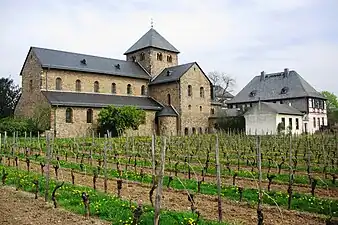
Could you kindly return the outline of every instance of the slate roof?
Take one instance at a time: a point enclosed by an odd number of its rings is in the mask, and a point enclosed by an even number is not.
[[[222,98],[233,98],[234,96],[230,93],[228,91],[224,91],[224,88],[220,87],[222,86],[216,85],[214,87],[213,85],[215,96],[215,97]]]
[[[165,68],[155,79],[151,81],[149,85],[165,83],[173,82],[174,81],[178,81],[184,73],[188,71],[188,69],[192,67],[195,63],[196,62],[192,62],[190,63],[184,64],[176,66]],[[168,71],[170,71],[170,74],[168,74]]]
[[[304,97],[311,97],[325,99],[325,97],[318,92],[308,83],[295,71],[289,71],[288,75],[284,77],[284,72],[276,73],[266,74],[263,80],[261,80],[261,76],[257,76],[252,79],[234,98],[228,101],[228,103],[236,103],[253,102],[257,102],[259,99],[263,101],[266,100],[284,99]],[[283,94],[281,93],[283,88],[285,92]],[[249,96],[251,92],[253,95]]]
[[[135,62],[101,57],[70,52],[48,49],[45,48],[31,47],[31,49],[37,57],[43,68],[59,69],[66,70],[74,71],[95,73],[137,78],[144,79],[150,79],[150,77],[145,70],[144,70]],[[85,58],[86,64],[80,62]],[[116,67],[119,63],[119,69]]]
[[[151,98],[147,97],[126,96],[105,94],[89,93],[66,92],[46,91],[41,91],[47,99],[52,105],[63,106],[86,107],[98,108],[105,107],[109,105],[114,105],[118,107],[121,106],[135,106],[147,110],[153,110],[160,111],[163,107],[161,105]]]
[[[176,53],[179,53],[179,51],[162,36],[154,29],[152,27],[148,32],[143,35],[138,41],[127,50],[124,54],[129,54],[134,52],[148,47],[152,47]]]
[[[301,112],[295,108],[287,104],[283,104],[266,102],[261,102],[261,107],[265,109],[278,114],[293,115],[299,115],[301,116],[305,114]],[[245,114],[250,114],[253,110],[258,109],[259,105],[257,104],[252,108],[248,110]]]
[[[177,114],[173,108],[171,107],[173,106],[164,106],[162,110],[156,113],[157,118],[158,117],[165,116],[175,116],[176,118]]]

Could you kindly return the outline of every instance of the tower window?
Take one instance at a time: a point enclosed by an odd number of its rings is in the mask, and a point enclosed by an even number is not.
[[[142,85],[141,88],[141,95],[146,95],[146,90],[145,85]]]
[[[128,84],[127,87],[127,94],[132,94],[132,89],[131,84]]]
[[[157,60],[162,61],[162,55],[163,57],[162,53],[157,53]]]
[[[172,62],[172,57],[173,56],[169,55],[167,57],[167,62]]]
[[[202,106],[198,107],[200,108],[200,112],[202,112]]]
[[[143,51],[140,55],[140,61],[143,61],[145,58],[145,53]]]
[[[211,114],[214,115],[215,113],[215,112],[214,108],[211,108]]]
[[[184,130],[184,134],[187,135],[189,134],[189,129],[186,127]]]
[[[98,93],[99,91],[99,83],[100,82],[96,81],[94,83],[94,92]]]
[[[81,90],[81,81],[80,80],[76,80],[76,85],[75,83],[76,87],[75,87],[77,92],[80,92]]]
[[[29,82],[29,92],[32,92],[33,88],[33,81],[31,79]]]
[[[188,109],[191,110],[191,105],[188,105]]]
[[[202,87],[200,87],[200,97],[203,98],[204,98],[204,88]]]
[[[116,94],[116,85],[117,84],[113,83],[112,82],[111,89],[112,94]]]
[[[188,85],[188,96],[192,96],[192,86],[190,85]]]
[[[199,127],[199,133],[202,134],[203,134],[203,130],[202,127]]]
[[[171,95],[169,94],[167,94],[168,105],[171,105]]]
[[[92,123],[93,121],[93,110],[92,109],[88,109],[87,112],[87,123]]]
[[[73,110],[71,108],[67,108],[66,111],[66,123],[72,123],[73,121]]]
[[[56,85],[55,89],[58,90],[62,90],[62,79],[58,77],[57,79],[56,77]]]

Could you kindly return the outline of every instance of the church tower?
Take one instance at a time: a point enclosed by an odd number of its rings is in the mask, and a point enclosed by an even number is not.
[[[133,45],[124,53],[127,61],[136,61],[140,63],[148,72],[152,77],[154,77],[161,73],[163,69],[174,66],[178,65],[178,55],[180,52],[171,44],[163,37],[152,27],[147,33],[146,33]]]

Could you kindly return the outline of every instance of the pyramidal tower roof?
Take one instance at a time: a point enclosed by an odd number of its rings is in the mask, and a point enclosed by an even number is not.
[[[162,36],[153,28],[151,28],[148,32],[143,35],[140,39],[125,52],[124,55],[129,54],[142,49],[149,47],[157,48],[160,49],[165,50],[176,53],[179,53],[179,51]]]

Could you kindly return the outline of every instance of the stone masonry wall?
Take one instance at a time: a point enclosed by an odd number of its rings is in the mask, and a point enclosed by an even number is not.
[[[168,117],[160,117],[159,120],[160,131],[160,135],[168,136],[177,135],[177,117],[172,117],[166,116]]]
[[[190,135],[195,127],[196,134],[201,128],[204,133],[209,126],[208,119],[210,115],[211,103],[210,84],[208,80],[203,73],[195,63],[180,79],[181,107],[181,134],[184,134],[184,129],[188,128]],[[188,96],[188,85],[192,85],[192,96]],[[204,87],[204,97],[200,97],[200,87]],[[192,107],[189,110],[189,104]],[[199,110],[202,106],[201,111]]]
[[[137,52],[127,55],[126,59],[129,61],[132,61],[134,56],[138,62],[145,68],[152,77],[156,76],[164,69],[168,67],[170,67],[178,65],[178,54],[167,51],[153,48],[146,48],[148,49],[141,50]],[[162,53],[162,61],[158,60],[157,59],[157,53]],[[140,62],[140,57],[141,53],[145,53],[145,59],[141,61]],[[170,55],[172,58],[172,62],[168,62],[166,57]]]
[[[179,89],[179,83],[175,82],[171,83],[170,83],[154,85],[149,86],[149,95],[159,102],[164,105],[168,105],[168,94],[170,94],[171,104],[178,112],[180,109]]]
[[[44,107],[49,104],[47,100],[40,90],[40,76],[42,69],[35,54],[31,50],[28,54],[27,59],[23,67],[22,76],[22,93],[14,112],[15,116],[26,117],[30,118],[34,116],[34,114],[40,107]]]
[[[139,130],[131,130],[133,129],[126,130],[125,135],[132,136],[150,136],[153,134],[155,127],[155,115],[156,111],[154,111],[146,110],[146,119],[145,124],[141,124],[138,129]]]
[[[48,90],[56,90],[56,80],[58,77],[62,79],[62,91],[76,91],[76,80],[80,79],[81,83],[81,92],[94,92],[94,82],[97,81],[99,82],[99,93],[104,93],[111,94],[112,88],[112,83],[116,83],[116,95],[127,95],[127,85],[130,84],[132,85],[132,94],[137,96],[141,95],[141,88],[143,84],[147,89],[147,85],[148,81],[143,79],[139,79],[124,77],[109,75],[98,74],[92,73],[88,73],[68,71],[56,70],[49,70],[47,76]]]

